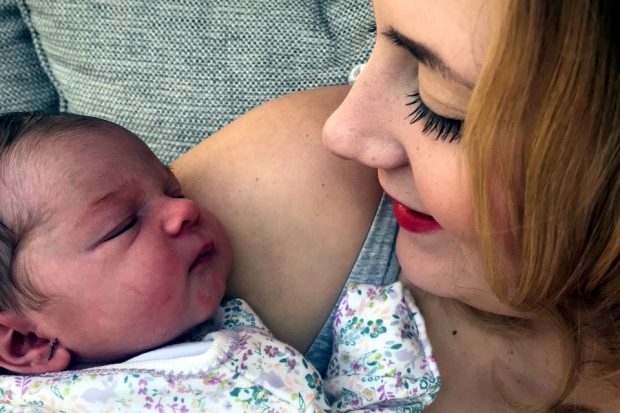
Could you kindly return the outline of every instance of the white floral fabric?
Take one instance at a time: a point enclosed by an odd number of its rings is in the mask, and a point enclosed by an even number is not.
[[[411,295],[399,282],[384,286],[349,284],[345,296],[337,310],[334,323],[334,347],[325,382],[325,389],[335,411],[400,411],[412,413],[420,412],[434,400],[440,388],[441,382],[439,373],[426,332],[424,321]]]
[[[334,353],[329,366],[327,377],[324,382],[314,367],[290,346],[276,340],[244,301],[237,299],[226,302],[215,317],[188,336],[187,341],[204,343],[205,351],[180,357],[155,359],[140,356],[127,362],[98,367],[32,376],[0,376],[0,413],[156,412],[162,413],[223,412],[260,412],[264,413],[360,411],[371,412],[419,412],[433,400],[440,386],[439,374],[426,335],[423,321],[410,296],[398,282],[384,287],[367,285],[350,285],[337,313],[334,325]]]
[[[275,339],[244,301],[236,299],[228,302],[221,308],[214,326],[206,329],[223,328],[201,336],[201,341],[210,341],[208,349],[202,354],[174,359],[133,363],[129,362],[81,370],[66,371],[35,376],[0,376],[0,412],[23,413],[90,413],[103,412],[108,413],[155,412],[159,413],[250,412],[272,413],[281,412],[331,412],[324,396],[321,378],[314,368],[293,348]]]

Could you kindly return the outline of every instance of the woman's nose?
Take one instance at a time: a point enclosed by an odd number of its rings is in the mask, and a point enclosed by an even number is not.
[[[370,62],[363,70],[345,99],[325,123],[322,136],[323,142],[334,154],[349,159],[353,159],[373,168],[388,169],[400,166],[407,162],[406,152],[394,133],[394,126],[399,122],[397,111],[393,109],[394,101],[389,97],[389,93],[382,89],[380,84],[373,84],[376,70]]]
[[[164,208],[164,213],[162,219],[162,225],[165,232],[171,236],[175,236],[195,225],[199,220],[201,213],[199,208],[194,201],[184,198],[169,198],[164,201],[166,204]]]

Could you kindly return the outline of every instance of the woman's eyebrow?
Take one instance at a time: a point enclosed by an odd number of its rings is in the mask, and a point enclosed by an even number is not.
[[[446,64],[439,54],[428,47],[416,41],[405,36],[392,27],[389,27],[381,34],[386,37],[394,44],[405,49],[410,53],[421,63],[436,71],[440,72],[443,77],[447,79],[463,85],[469,89],[473,89],[473,84],[465,79],[465,77],[461,75]]]

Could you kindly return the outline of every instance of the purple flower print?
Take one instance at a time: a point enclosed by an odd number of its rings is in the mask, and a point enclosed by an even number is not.
[[[361,363],[359,361],[355,361],[351,366],[352,370],[356,372],[359,372],[362,368],[363,367]]]
[[[266,345],[264,349],[265,354],[269,357],[273,357],[271,358],[278,356],[279,352],[277,348],[273,346],[270,345]]]
[[[267,387],[283,388],[285,386],[283,381],[281,377],[277,373],[273,372],[261,372],[258,377],[256,381],[259,384],[263,385],[267,384]]]
[[[21,388],[21,394],[22,396],[27,392],[32,380],[30,377],[26,376],[16,376],[16,378],[15,378],[17,386]]]
[[[379,294],[378,290],[374,288],[368,288],[366,295],[369,299],[372,299],[378,296]]]
[[[204,379],[205,384],[210,384],[208,385],[215,384],[219,384],[224,376],[223,374],[218,375],[214,374],[210,376],[209,376]]]
[[[345,308],[345,313],[346,317],[350,317],[354,315],[355,314],[355,310],[347,306],[346,310]]]

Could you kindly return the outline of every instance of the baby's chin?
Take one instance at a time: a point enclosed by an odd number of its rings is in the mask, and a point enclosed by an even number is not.
[[[95,367],[104,366],[110,364],[121,363],[148,352],[165,346],[199,340],[197,336],[201,335],[203,336],[215,329],[215,316],[219,305],[214,311],[181,332],[170,333],[171,339],[165,339],[158,343],[152,344],[137,345],[132,349],[114,353],[108,352],[98,354],[82,355],[75,353],[72,354],[71,363],[68,370],[78,370]]]
[[[172,307],[171,311],[160,312],[156,323],[151,319],[142,320],[135,317],[125,323],[117,324],[115,330],[88,335],[81,340],[72,336],[75,346],[66,345],[72,356],[68,368],[72,370],[120,363],[150,351],[169,345],[183,342],[200,340],[199,334],[205,335],[214,329],[215,322],[225,290],[225,277],[221,280],[216,279],[207,294],[199,290],[194,292],[193,296],[186,298],[187,302]],[[60,345],[69,343],[63,343],[61,338]]]

